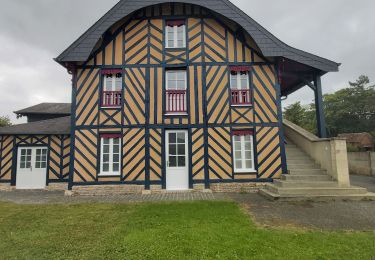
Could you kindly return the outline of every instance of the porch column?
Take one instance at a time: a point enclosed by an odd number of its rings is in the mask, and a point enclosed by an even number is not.
[[[315,91],[314,89],[315,99],[316,115],[317,121],[318,133],[320,138],[326,138],[327,136],[326,128],[325,119],[323,108],[322,86],[321,80],[321,76],[317,75],[314,79]]]

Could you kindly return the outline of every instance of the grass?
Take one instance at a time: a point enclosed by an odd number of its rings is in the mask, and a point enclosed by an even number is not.
[[[186,203],[104,204],[31,205],[18,205],[7,203],[0,203],[0,259],[7,259],[140,259],[375,259],[375,232],[329,232],[277,229],[268,229],[256,227],[249,217],[233,202],[188,202]]]

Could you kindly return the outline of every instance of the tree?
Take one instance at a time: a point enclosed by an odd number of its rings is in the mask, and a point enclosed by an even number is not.
[[[324,113],[325,113],[327,129],[330,136],[336,136],[340,133],[361,132],[366,132],[375,133],[375,85],[370,85],[369,77],[361,75],[355,82],[349,82],[349,87],[340,90],[334,93],[324,95]],[[310,131],[316,134],[316,125],[315,106],[313,103],[308,106],[302,107],[300,103],[298,102],[285,108],[284,112],[285,118],[286,118],[309,131]]]
[[[305,106],[302,106],[300,102],[296,102],[288,106],[284,109],[284,117],[288,120],[298,125],[311,132],[316,134],[317,130],[316,127],[315,112],[314,114],[315,109],[313,104]]]
[[[9,117],[7,116],[0,116],[0,127],[9,126],[11,125],[11,122]]]

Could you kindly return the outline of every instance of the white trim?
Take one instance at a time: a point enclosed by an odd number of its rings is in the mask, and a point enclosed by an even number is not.
[[[166,113],[163,115],[168,116],[188,116],[188,113]]]
[[[245,136],[240,136],[241,140],[240,139],[241,149],[241,158],[236,158],[235,141],[235,137],[237,137],[233,135],[232,137],[232,141],[233,161],[233,165],[234,173],[251,173],[256,172],[255,168],[254,153],[254,147],[253,136],[251,135],[245,135],[250,137],[250,138],[251,158],[250,159],[252,163],[252,168],[237,168],[236,165],[236,161],[240,159],[241,159],[242,163],[241,161],[242,166],[246,166],[245,149]]]
[[[186,48],[186,26],[185,24],[181,26],[173,26],[166,25],[166,30],[165,28],[166,36],[166,41],[165,45],[167,49],[171,49]],[[183,27],[183,45],[182,47],[178,47],[178,42],[177,35],[178,35],[177,31],[179,27]],[[173,46],[169,46],[169,38],[168,27],[173,29]]]
[[[120,176],[121,174],[121,138],[103,138],[102,136],[101,140],[100,159],[100,173],[98,173],[98,176]],[[109,159],[109,163],[108,161],[109,167],[109,171],[105,172],[103,169],[104,153],[104,140],[105,140],[108,139],[109,141],[109,154],[108,152]],[[114,143],[114,139],[119,139],[119,158],[118,162],[114,162],[113,159],[114,155]],[[119,168],[118,172],[113,171],[113,165],[114,163],[118,163],[119,164]]]
[[[189,156],[190,158],[188,142],[189,134],[187,130],[165,130],[165,150],[166,154],[165,158],[166,170],[166,189],[170,191],[185,190],[189,190]],[[171,133],[175,133],[177,138],[178,133],[183,133],[185,137],[185,166],[181,167],[175,166],[177,167],[169,167],[169,148],[170,144],[169,135]],[[178,165],[178,147],[176,147],[176,162]]]

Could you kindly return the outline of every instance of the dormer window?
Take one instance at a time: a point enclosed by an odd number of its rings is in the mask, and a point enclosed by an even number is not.
[[[186,31],[185,20],[168,20],[166,23],[166,48],[186,48]]]
[[[104,107],[121,107],[122,89],[122,70],[120,69],[116,69],[112,70],[104,70],[102,71],[103,79],[103,86],[102,99],[101,106]]]

